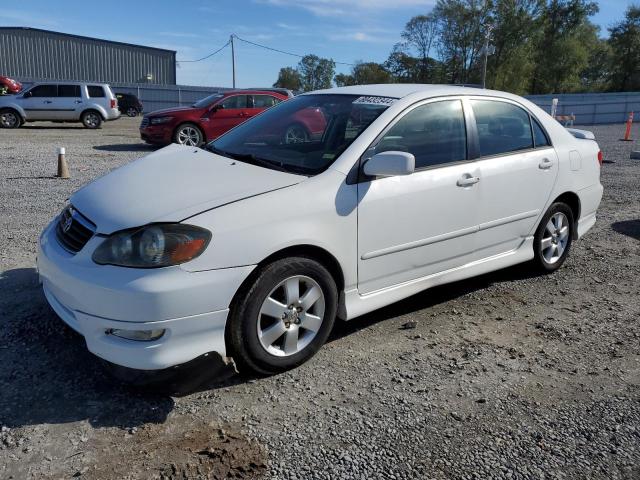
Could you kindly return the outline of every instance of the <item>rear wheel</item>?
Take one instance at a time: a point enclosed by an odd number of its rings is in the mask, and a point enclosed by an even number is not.
[[[537,267],[545,272],[552,272],[560,268],[566,259],[569,253],[574,233],[574,220],[571,208],[567,205],[560,202],[552,204],[539,225],[534,238],[534,261]]]
[[[183,145],[196,147],[201,145],[204,141],[202,133],[198,127],[193,124],[187,123],[179,126],[176,129],[174,133],[174,142]]]
[[[91,110],[83,113],[81,117],[81,121],[86,128],[92,129],[96,129],[101,127],[103,121],[101,115],[96,111]]]
[[[228,342],[234,359],[241,369],[264,374],[273,374],[297,367],[313,356],[325,342],[333,326],[337,309],[337,289],[334,279],[324,266],[314,260],[304,257],[295,257],[276,261],[264,267],[250,285],[236,298],[230,315],[227,334]]]
[[[22,120],[19,114],[15,110],[9,109],[5,109],[0,111],[0,128],[18,128],[22,124]]]

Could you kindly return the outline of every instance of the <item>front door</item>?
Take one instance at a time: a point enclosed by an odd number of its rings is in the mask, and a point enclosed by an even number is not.
[[[248,119],[249,115],[247,111],[248,107],[248,95],[233,95],[226,98],[212,107],[208,114],[210,120],[204,124],[206,129],[206,135],[208,140],[213,140],[234,127],[242,123]]]
[[[49,120],[54,118],[54,103],[57,99],[57,85],[53,84],[42,84],[34,87],[24,94],[22,102],[21,102],[28,121],[41,120]]]
[[[477,241],[477,260],[511,251],[519,247],[527,236],[532,235],[555,183],[558,172],[558,158],[545,133],[538,123],[526,110],[512,103],[498,100],[477,99],[469,101],[476,120],[480,157],[477,162],[481,179],[478,185],[479,199],[479,229]]]
[[[416,170],[412,175],[371,179],[358,183],[358,288],[362,295],[464,265],[473,259],[478,219],[478,196],[477,181],[479,174],[476,163],[467,160],[466,131],[462,103],[458,98],[428,102],[413,108],[385,132],[365,156],[384,151],[402,151],[412,153],[416,160]]]

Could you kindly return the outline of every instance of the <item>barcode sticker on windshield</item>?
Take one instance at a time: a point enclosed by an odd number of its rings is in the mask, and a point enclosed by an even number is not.
[[[357,104],[380,105],[386,105],[388,106],[392,104],[397,100],[396,98],[375,96],[362,96],[353,101],[353,104]]]

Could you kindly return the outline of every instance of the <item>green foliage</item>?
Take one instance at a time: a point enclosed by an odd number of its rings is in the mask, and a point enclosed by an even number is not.
[[[614,67],[611,73],[611,88],[618,91],[631,91],[640,89],[640,6],[636,5],[631,5],[627,10],[624,19],[609,29],[610,33],[610,39],[611,55]]]
[[[305,55],[298,64],[297,70],[300,75],[301,81],[301,86],[303,91],[309,91],[330,88],[335,72],[335,63],[333,60],[321,58],[315,55]]]
[[[289,89],[293,91],[299,91],[302,87],[302,81],[299,72],[295,68],[291,67],[285,67],[280,69],[277,81],[273,85],[273,87],[280,88],[284,88]]]
[[[358,62],[352,69],[351,74],[340,74],[336,75],[334,80],[337,86],[361,85],[368,84],[392,83],[394,79],[390,73],[384,66],[374,62]]]

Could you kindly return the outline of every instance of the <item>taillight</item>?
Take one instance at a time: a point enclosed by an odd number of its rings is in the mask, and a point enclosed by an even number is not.
[[[597,158],[598,161],[600,165],[601,167],[603,163],[603,155],[602,151],[598,151]]]
[[[110,108],[116,108],[117,104],[117,100],[115,99],[111,99],[110,104]]]

